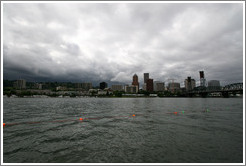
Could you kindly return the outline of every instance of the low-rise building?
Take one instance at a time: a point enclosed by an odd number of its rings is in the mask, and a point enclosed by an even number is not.
[[[113,91],[122,91],[123,89],[123,85],[112,85],[111,88]]]
[[[107,95],[107,91],[101,90],[100,90],[96,93],[99,95]]]
[[[21,80],[16,80],[18,81],[14,82],[14,88],[19,89],[26,89],[26,80],[22,79],[19,79]]]
[[[125,87],[125,92],[128,93],[138,93],[138,86],[132,85],[131,86],[127,85]]]
[[[150,97],[157,97],[159,95],[155,94],[149,94]]]
[[[90,91],[88,90],[92,88],[92,83],[88,83],[86,82],[84,83],[76,83],[75,86],[78,90]]]
[[[67,88],[63,86],[59,86],[55,88],[57,89],[55,90],[60,91],[58,90],[62,91],[67,90]]]
[[[35,83],[34,86],[35,90],[36,89],[42,90],[42,84],[40,83]]]
[[[109,90],[103,90],[99,89],[97,93],[99,95],[109,95],[113,93],[112,91],[108,89]]]

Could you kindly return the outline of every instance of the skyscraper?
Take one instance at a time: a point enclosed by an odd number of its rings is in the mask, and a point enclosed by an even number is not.
[[[201,86],[205,87],[206,85],[206,80],[204,75],[204,71],[199,71],[200,75],[200,86]]]
[[[105,82],[101,82],[100,85],[100,89],[105,90],[103,89],[107,88],[107,83]]]
[[[147,83],[147,81],[149,78],[149,73],[144,73],[144,83]]]
[[[146,91],[151,92],[153,92],[153,79],[148,79],[146,83]]]
[[[143,88],[142,86],[143,90],[147,90],[147,81],[149,78],[149,73],[144,73],[144,79]]]
[[[195,85],[195,80],[193,79],[190,78],[192,77],[187,77],[187,80],[186,78],[184,82],[185,86],[185,88],[188,92],[189,91],[194,89],[196,84]]]
[[[137,86],[138,89],[139,87],[138,76],[135,74],[134,73],[132,85]]]

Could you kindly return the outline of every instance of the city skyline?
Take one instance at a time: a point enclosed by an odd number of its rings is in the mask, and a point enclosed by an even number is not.
[[[147,82],[148,80],[152,80],[154,84],[155,83],[162,83],[167,84],[166,87],[168,87],[168,84],[171,83],[176,83],[180,84],[181,87],[186,87],[187,81],[187,79],[191,79],[191,77],[189,76],[182,81],[180,82],[174,81],[177,79],[169,79],[162,81],[164,80],[156,80],[149,78],[149,73],[143,73],[143,82],[139,82],[138,79],[138,75],[135,73],[132,77],[132,82],[125,83],[121,82],[109,82],[101,81],[97,83],[90,82],[85,80],[83,81],[78,82],[74,82],[68,81],[70,80],[63,82],[61,80],[60,83],[68,83],[83,84],[87,84],[89,83],[95,87],[101,87],[102,82],[106,87],[114,85],[119,86],[117,85],[126,86],[130,86],[128,85],[136,86],[141,89],[146,90]],[[210,80],[212,79],[206,80],[206,78],[204,75],[204,71],[200,71],[199,72],[200,76],[200,80],[196,80],[192,78],[194,88],[195,87],[203,86],[206,87],[210,81],[218,81],[220,84],[221,82],[220,80]],[[45,83],[46,81],[31,81],[29,82],[38,83]],[[11,80],[14,81],[28,81],[28,80],[20,78],[21,79]],[[222,86],[228,85],[231,83],[227,82],[227,84],[225,84],[222,82]],[[58,82],[60,81],[49,81],[52,82]],[[201,72],[203,73],[203,76],[201,76]],[[201,84],[201,77],[203,81],[202,82]],[[146,78],[146,82],[145,80]],[[48,80],[47,82],[49,82]],[[235,81],[234,83],[236,83]],[[241,83],[240,81],[239,83]]]
[[[150,4],[140,3],[135,4],[127,3],[95,3],[91,4],[83,3],[53,3],[3,3],[3,73],[4,79],[17,79],[21,77],[29,81],[51,81],[96,82],[109,81],[129,84],[132,80],[132,76],[137,73],[140,85],[143,83],[143,73],[150,73],[150,77],[156,81],[165,81],[171,78],[181,83],[189,76],[199,82],[199,76],[198,71],[205,71],[206,81],[213,80],[243,82],[243,3],[171,3]]]
[[[143,73],[144,82],[138,82],[138,75],[135,73],[132,78],[132,82],[131,85],[127,84],[122,84],[118,82],[115,84],[111,82],[110,81],[109,86],[107,82],[101,82],[100,81],[99,86],[94,84],[94,88],[98,87],[103,90],[103,89],[107,88],[116,89],[120,89],[124,87],[136,87],[138,92],[140,88],[141,89],[147,91],[160,91],[160,89],[170,88],[170,84],[174,84],[180,88],[184,88],[187,90],[191,90],[195,88],[196,87],[206,87],[213,86],[220,87],[220,80],[209,80],[207,81],[205,76],[204,71],[199,71],[200,77],[200,81],[195,80],[189,76],[183,81],[185,82],[175,82],[175,79],[169,79],[168,82],[156,80],[149,78],[149,73]],[[87,90],[92,88],[93,83],[91,82],[76,82],[74,83],[77,89],[83,89],[82,87]],[[26,85],[26,80],[22,79],[21,79],[15,81],[13,87],[19,87],[25,89]],[[36,89],[37,88],[42,87],[42,83],[46,84],[44,83],[46,82],[33,82]],[[67,84],[64,82],[63,82],[63,83]],[[57,83],[59,82],[54,82]],[[71,83],[73,82],[68,82]],[[166,87],[165,85],[166,82]],[[24,85],[23,87],[21,86]],[[221,85],[224,86],[226,85]]]

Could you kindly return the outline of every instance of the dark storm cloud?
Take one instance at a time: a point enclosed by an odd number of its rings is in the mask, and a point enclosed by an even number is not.
[[[170,4],[164,3],[156,4],[132,3],[128,4],[120,3],[109,4],[105,3],[70,3],[3,3],[3,68],[4,78],[11,79],[16,79],[20,77],[31,80],[51,80],[84,81],[100,82],[106,80],[130,83],[135,72],[139,77],[140,82],[143,82],[143,73],[148,71],[154,80],[165,81],[172,77],[178,82],[183,82],[188,75],[199,81],[199,70],[204,70],[207,80],[216,79],[226,82],[243,80],[243,3],[200,3],[196,4],[188,3],[176,3]]]

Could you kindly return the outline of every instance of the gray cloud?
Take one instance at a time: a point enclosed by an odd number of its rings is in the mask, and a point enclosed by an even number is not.
[[[216,79],[226,82],[243,81],[243,4],[237,3],[193,3],[175,3],[171,4],[165,3],[156,4],[142,3],[133,4],[115,3],[110,4],[104,3],[70,3],[3,3],[3,73],[5,79],[17,79],[21,77],[30,81],[41,80],[86,81],[98,82],[107,80],[128,83],[132,81],[133,74],[138,74],[140,82],[143,82],[143,73],[148,71],[154,80],[165,81],[172,77],[178,82],[183,82],[188,75],[199,81],[199,70],[204,70],[207,80]]]

